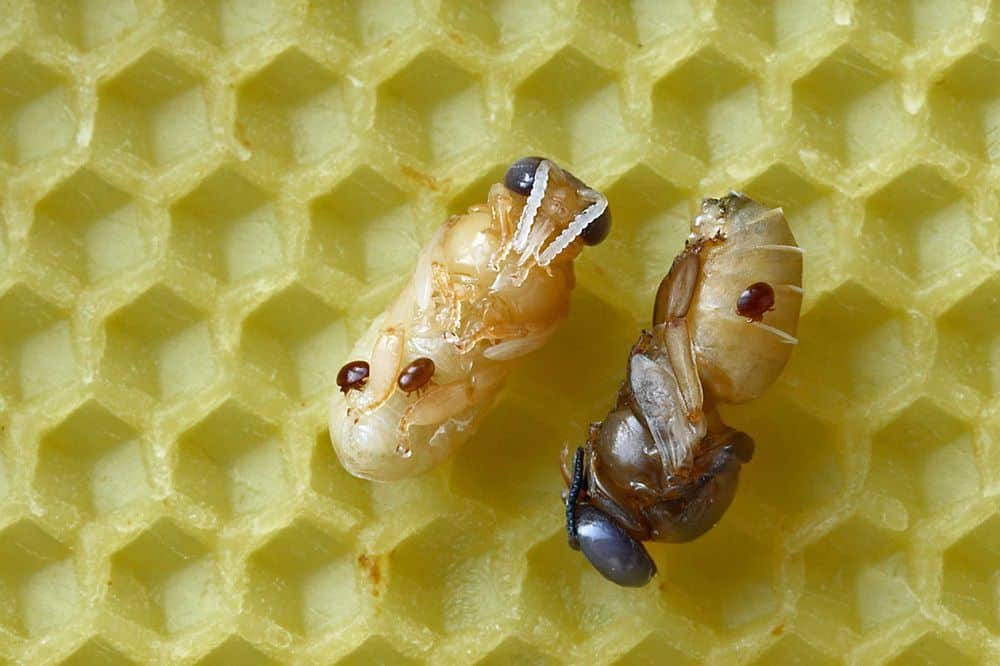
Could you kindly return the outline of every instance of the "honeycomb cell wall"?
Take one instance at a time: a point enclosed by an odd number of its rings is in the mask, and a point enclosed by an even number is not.
[[[914,664],[1000,664],[1000,159],[1000,4],[995,0],[594,0],[0,0],[0,664]],[[657,284],[682,244],[699,199],[734,189],[783,208],[806,255],[801,342],[780,381],[755,403],[726,410],[727,421],[755,436],[758,448],[734,504],[717,529],[690,545],[652,545],[661,576],[641,591],[612,587],[565,545],[557,454],[607,411]],[[454,461],[424,477],[382,486],[349,477],[337,463],[326,430],[326,406],[352,342],[408,278],[421,245],[447,216],[481,200],[513,158],[547,154],[610,196],[616,226],[608,240],[580,257],[570,320],[554,340],[514,374],[496,409]]]

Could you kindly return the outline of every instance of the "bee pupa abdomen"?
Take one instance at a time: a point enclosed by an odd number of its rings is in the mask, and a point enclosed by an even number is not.
[[[802,275],[803,255],[780,208],[768,208],[742,195],[734,194],[717,201],[722,205],[705,204],[708,210],[692,228],[692,233],[703,245],[700,252],[701,273],[687,318],[695,348],[699,372],[704,388],[718,400],[730,403],[746,402],[760,395],[780,374],[797,342],[796,334],[802,299]],[[773,295],[773,304],[754,316],[741,315],[740,301],[751,287],[762,283]]]

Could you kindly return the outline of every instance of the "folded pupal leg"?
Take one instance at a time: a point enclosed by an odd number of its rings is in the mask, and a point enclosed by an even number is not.
[[[491,189],[489,196],[489,207],[494,225],[499,236],[499,241],[497,249],[489,263],[490,269],[496,271],[511,249],[515,228],[516,220],[512,214],[513,203],[511,195],[502,185],[498,184]]]
[[[643,337],[632,353],[629,366],[629,381],[639,417],[645,421],[660,453],[665,478],[684,473],[692,463],[696,447],[705,435],[706,429],[702,416],[703,395],[692,344],[685,317],[692,299],[700,268],[696,249],[689,248],[677,258],[659,287],[654,310],[653,334]]]
[[[698,374],[694,348],[685,317],[692,300],[700,269],[700,262],[695,248],[689,248],[676,258],[670,270],[658,289],[654,311],[654,334],[662,347],[667,350],[671,366],[684,402],[686,414],[689,420],[696,421],[701,418],[703,399],[702,385]]]
[[[406,409],[400,422],[400,428],[404,433],[412,426],[440,424],[454,417],[499,389],[508,372],[507,367],[491,364],[475,371],[467,378],[440,385],[431,385],[426,389],[422,389],[412,404]]]
[[[554,334],[561,324],[561,319],[549,325],[543,326],[529,326],[491,327],[485,331],[482,337],[500,341],[485,349],[484,357],[494,360],[511,360],[528,354],[542,347]]]
[[[691,246],[675,258],[671,268],[658,287],[654,305],[653,322],[654,327],[665,323],[670,320],[686,316],[692,300],[700,269],[700,263],[697,246]]]
[[[382,331],[374,344],[369,364],[370,372],[367,384],[358,401],[358,408],[364,412],[370,412],[376,409],[390,397],[395,387],[397,378],[402,368],[405,339],[401,328],[393,327]]]

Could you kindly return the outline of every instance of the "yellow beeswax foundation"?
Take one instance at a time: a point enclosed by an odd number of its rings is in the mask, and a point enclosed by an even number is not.
[[[1000,4],[983,0],[634,1],[278,0],[0,1],[0,664],[358,664],[385,663],[960,664],[995,663],[1000,637],[995,587],[1000,539],[1000,420],[998,222]],[[579,445],[590,420],[608,412],[630,345],[702,199],[732,190],[783,211],[806,254],[800,344],[778,382],[756,401],[722,411],[727,425],[752,433],[758,449],[724,522],[692,544],[650,546],[661,575],[640,591],[614,587],[566,546],[558,455],[564,444]],[[423,245],[448,214],[467,210],[522,155],[545,155],[608,196],[616,223],[610,238],[580,255],[570,317],[557,335],[512,377],[475,437],[449,462],[425,476],[384,485],[354,479],[338,464],[327,431],[328,404],[352,344],[402,288]]]

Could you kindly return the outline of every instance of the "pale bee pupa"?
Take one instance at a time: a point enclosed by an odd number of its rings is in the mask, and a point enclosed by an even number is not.
[[[340,461],[351,474],[367,479],[392,480],[419,474],[452,455],[486,413],[516,360],[544,345],[567,316],[574,281],[573,262],[584,246],[601,242],[610,230],[611,218],[606,198],[548,159],[524,158],[509,167],[503,182],[492,185],[487,201],[447,220],[421,250],[413,276],[387,310],[375,319],[354,347],[351,361],[341,371],[330,411],[330,435]]]

